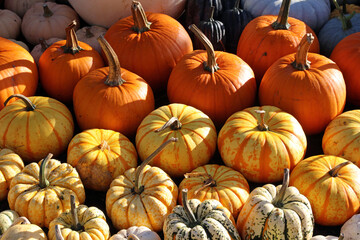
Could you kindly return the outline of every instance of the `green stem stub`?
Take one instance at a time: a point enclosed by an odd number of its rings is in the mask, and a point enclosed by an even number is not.
[[[49,186],[49,182],[46,177],[46,172],[45,174],[46,166],[47,162],[53,157],[53,154],[49,153],[45,159],[41,162],[39,174],[39,186],[42,190],[43,189]]]
[[[288,22],[289,12],[291,1],[292,0],[283,0],[282,5],[281,5],[277,20],[273,23],[272,24],[273,29],[278,30],[289,30],[290,26],[290,25]]]
[[[347,16],[345,16],[344,11],[342,11],[339,5],[336,0],[333,0],[333,2],[336,8],[339,12],[339,18],[342,24],[342,27],[344,31],[348,30],[348,29],[352,28],[351,18],[355,15],[355,12],[354,12]],[[345,10],[345,7],[344,8]]]

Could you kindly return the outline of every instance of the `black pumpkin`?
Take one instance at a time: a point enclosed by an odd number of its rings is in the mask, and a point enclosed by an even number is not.
[[[234,7],[235,3],[237,0],[222,0],[222,12],[226,11],[227,10],[232,9]]]
[[[194,25],[199,26],[199,22],[209,19],[210,15],[210,10],[212,6],[215,7],[214,15],[212,16],[216,19],[219,19],[222,9],[222,4],[221,0],[188,0],[186,4],[185,19],[186,28],[190,26],[192,24],[196,24]]]

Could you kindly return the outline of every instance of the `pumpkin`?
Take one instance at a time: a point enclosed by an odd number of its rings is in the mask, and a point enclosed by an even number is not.
[[[105,34],[107,30],[106,28],[98,26],[86,26],[77,30],[76,33],[77,37],[79,41],[84,42],[88,44],[98,52],[101,53],[101,47],[97,39],[99,36]]]
[[[155,232],[152,231],[148,228],[144,226],[133,226],[127,229],[123,229],[121,230],[110,238],[109,240],[126,240],[126,239],[130,240],[131,236],[133,240],[161,240],[160,236]],[[136,235],[136,239],[135,237]]]
[[[120,19],[127,17],[131,15],[130,7],[132,3],[128,0],[94,0],[90,2],[87,0],[68,0],[71,5],[81,17],[86,22],[91,25],[96,25],[108,28],[118,21]],[[170,16],[174,18],[178,18],[182,13],[185,7],[186,0],[142,0],[141,3],[147,11],[155,13],[162,13]]]
[[[145,13],[140,2],[133,1],[131,8],[132,10],[132,16],[119,20],[109,28],[105,35],[105,37],[116,53],[121,63],[124,68],[135,73],[143,78],[151,87],[155,92],[159,92],[165,89],[170,73],[182,56],[191,52],[193,48],[191,40],[188,34],[181,24],[169,16],[164,14],[154,13]]]
[[[338,237],[330,235],[326,236],[320,235],[313,236],[310,240],[344,240],[344,235],[342,235],[344,234],[340,235],[340,237]]]
[[[38,161],[46,156],[50,152],[56,156],[60,154],[65,150],[73,135],[74,129],[73,119],[71,113],[64,104],[52,98],[36,96],[28,98],[22,95],[15,94],[9,97],[5,103],[6,107],[0,112],[0,147],[4,148],[8,148],[19,154],[22,159],[26,162]],[[20,99],[7,105],[12,98],[18,98]]]
[[[143,119],[153,110],[155,105],[153,93],[151,87],[139,76],[121,67],[118,59],[115,53],[103,36],[99,36],[99,41],[107,57],[109,63],[108,67],[100,68],[89,73],[80,80],[75,87],[73,95],[73,102],[74,110],[78,125],[82,130],[96,128],[113,130],[121,133],[130,138],[134,136],[137,128]]]
[[[28,51],[19,45],[9,40],[0,37],[0,110],[4,108],[3,104],[7,98],[13,94],[22,94],[26,96],[31,96],[35,94],[37,88],[38,80],[38,72],[36,64],[33,58]]]
[[[111,130],[99,129],[89,129],[78,134],[70,141],[67,152],[67,162],[77,169],[85,188],[100,191],[107,191],[114,178],[124,173],[127,169],[132,168],[137,166],[137,153],[133,144],[123,134]]]
[[[188,198],[194,199],[194,198],[198,199],[202,202],[208,199],[214,199],[218,201],[231,212],[232,216],[236,219],[240,211],[248,197],[250,192],[249,185],[247,181],[242,174],[228,167],[215,164],[210,164],[201,166],[195,169],[191,172],[185,174],[185,178],[181,182],[179,186],[179,195],[178,202],[182,205],[182,189],[188,189]]]
[[[29,240],[46,240],[48,239],[45,233],[40,227],[35,224],[30,223],[30,222],[27,218],[22,216],[22,217],[17,218],[7,231],[1,236],[0,240],[20,240],[24,239]]]
[[[317,155],[305,159],[298,164],[292,171],[290,181],[290,185],[298,188],[299,192],[306,196],[310,201],[316,223],[325,226],[336,226],[344,224],[348,219],[360,210],[360,169],[354,164],[340,157],[329,155]]]
[[[211,14],[211,8],[214,7],[214,11],[213,15],[215,19],[219,19],[221,12],[223,9],[222,5],[223,5],[221,0],[188,0],[186,4],[185,17],[185,26],[187,27],[193,24],[197,25],[198,26],[200,22],[206,20]]]
[[[24,164],[22,160],[19,155],[18,155],[11,150],[9,149],[0,149],[0,201],[4,200],[8,197],[7,196],[9,189],[10,183],[13,177],[18,173],[24,168]]]
[[[33,162],[25,166],[23,170],[12,179],[8,196],[8,201],[10,209],[14,210],[19,213],[19,215],[27,217],[31,222],[41,227],[46,227],[48,228],[51,221],[56,218],[63,212],[70,209],[70,195],[75,195],[76,204],[82,204],[85,200],[85,192],[84,187],[75,168],[70,165],[51,158],[52,154],[49,153],[46,158],[37,163]]]
[[[13,223],[19,217],[18,213],[12,210],[5,210],[1,212],[0,213],[0,238]]]
[[[197,199],[192,199],[188,200],[187,193],[187,189],[182,189],[182,198],[183,206],[177,205],[173,210],[166,218],[163,229],[164,236],[164,240],[177,239],[182,239],[186,240],[191,239],[211,239],[234,240],[239,240],[241,239],[236,229],[234,220],[227,208],[223,207],[219,201],[212,199],[206,200],[202,202]]]
[[[59,41],[63,39],[57,38],[51,38],[47,40],[46,40],[42,38],[38,40],[40,43],[34,46],[30,53],[34,59],[36,64],[39,65],[39,60],[44,51],[50,46],[54,43]]]
[[[325,130],[324,134],[322,138],[322,147],[324,154],[328,155],[332,155],[344,158],[351,161],[359,167],[360,167],[360,157],[358,151],[360,147],[360,138],[359,134],[360,124],[360,110],[355,109],[355,110],[348,111],[341,114],[331,121]]]
[[[339,5],[343,5],[345,3],[351,4],[355,4],[359,5],[360,4],[360,0],[336,0]],[[333,7],[335,7],[334,2],[331,0],[330,0],[332,8]]]
[[[156,232],[161,231],[166,217],[176,205],[178,194],[178,187],[168,175],[164,171],[157,167],[151,167],[147,165],[165,146],[172,142],[177,141],[175,138],[170,138],[164,143],[154,152],[138,167],[129,169],[123,174],[114,179],[109,189],[106,194],[106,210],[107,214],[111,220],[113,225],[117,229],[126,229],[132,226],[144,226]]]
[[[55,2],[55,0],[5,0],[4,3],[4,7],[14,12],[20,17],[22,18],[28,9],[30,9],[35,3],[42,2],[40,3],[49,2]]]
[[[207,50],[196,50],[191,53],[184,56],[172,71],[168,82],[167,91],[168,100],[172,103],[180,103],[192,106],[203,112],[211,118],[217,127],[221,126],[231,114],[254,104],[256,96],[256,84],[253,71],[248,64],[234,54],[214,50],[209,40],[195,25],[191,25],[190,28],[202,42]]]
[[[22,42],[24,41],[19,41],[15,39],[7,39],[17,44],[22,47],[27,51],[29,52],[29,48],[26,43]]]
[[[257,187],[251,192],[249,197],[242,209],[237,220],[237,228],[243,239],[299,239],[310,240],[313,234],[314,222],[311,205],[309,201],[304,195],[300,194],[296,187],[289,187],[289,169],[284,169],[284,176],[282,185],[275,186],[272,184],[267,184],[261,187]]]
[[[344,240],[348,239],[349,240],[353,240],[358,239],[358,238],[360,235],[360,214],[354,214],[351,218],[344,223],[341,228],[341,234],[345,236],[344,239]]]
[[[0,37],[14,39],[18,37],[20,33],[21,23],[21,18],[15,13],[9,10],[5,9],[0,9]]]
[[[237,55],[247,63],[253,69],[257,83],[260,84],[262,78],[267,69],[277,60],[281,57],[295,52],[301,40],[306,33],[311,33],[315,35],[311,28],[303,22],[295,18],[289,17],[290,0],[283,0],[278,16],[272,15],[259,16],[254,19],[248,24],[247,24],[240,37],[237,50]],[[317,53],[319,52],[319,44],[316,36],[314,36],[314,42],[309,51]],[[253,17],[257,15],[252,13]]]
[[[75,31],[77,25],[76,21],[72,21],[66,29],[66,39],[55,43],[45,50],[39,60],[39,66],[40,80],[43,88],[48,96],[52,97],[66,104],[71,104],[73,99],[73,90],[77,82],[88,73],[99,68],[104,67],[104,63],[102,58],[99,53],[87,44],[79,41],[77,39]]]
[[[260,107],[254,107],[248,108],[233,114],[227,121],[219,132],[218,141],[218,146],[219,152],[226,166],[230,167],[242,173],[247,180],[259,183],[270,183],[280,181],[283,177],[283,169],[288,168],[293,169],[297,163],[301,161],[305,155],[307,144],[306,136],[299,122],[290,114],[274,106],[264,106]]]
[[[359,55],[360,47],[360,31],[349,35],[340,41],[336,46],[332,52],[330,57],[339,67],[344,77],[346,88],[347,102],[348,102],[357,106],[360,106],[360,85],[356,77],[360,72],[360,71],[356,64],[360,61],[360,53]]]
[[[56,218],[50,222],[48,236],[50,240],[57,240],[55,226],[58,226],[62,236],[66,240],[72,240],[76,239],[81,240],[107,240],[110,236],[110,231],[108,223],[107,225],[105,214],[101,210],[96,207],[90,207],[83,205],[76,206],[75,201],[75,196],[71,194],[70,201],[71,209],[62,213]]]
[[[332,18],[339,17],[342,11],[343,14],[350,14],[354,12],[356,13],[360,13],[360,6],[353,4],[346,4],[344,3],[348,1],[344,1],[342,5],[341,4],[340,9],[335,8],[332,12],[331,11],[330,18]]]
[[[216,143],[217,135],[215,127],[210,118],[202,112],[190,106],[182,104],[170,104],[158,108],[145,117],[138,128],[135,141],[140,159],[143,161],[161,144],[171,137],[179,138],[178,144],[168,147],[150,162],[152,166],[157,166],[173,177],[180,177],[184,174],[192,170],[209,162],[216,149]]]
[[[57,38],[66,39],[66,32],[63,30],[74,20],[78,23],[75,27],[75,32],[79,27],[80,20],[76,12],[70,7],[66,5],[51,2],[43,3],[40,2],[35,4],[27,11],[22,20],[21,29],[23,35],[28,42],[34,45],[39,43],[39,38],[47,39],[56,37]]]
[[[321,55],[307,52],[314,38],[310,33],[305,36],[301,42],[297,52],[283,57],[279,59],[266,71],[259,88],[259,100],[261,105],[273,105],[294,116],[300,123],[305,133],[309,135],[317,134],[325,130],[326,126],[338,115],[341,114],[344,108],[346,99],[346,89],[343,76],[338,66],[331,60]]]

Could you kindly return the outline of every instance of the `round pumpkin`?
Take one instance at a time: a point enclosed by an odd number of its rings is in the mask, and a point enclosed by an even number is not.
[[[4,148],[8,148],[19,154],[22,159],[26,162],[38,161],[46,156],[50,152],[56,156],[65,151],[73,135],[74,129],[73,119],[71,113],[65,105],[58,101],[52,98],[36,96],[28,98],[22,95],[11,95],[5,103],[6,107],[0,112],[0,147]],[[18,100],[7,105],[8,101],[15,96]]]
[[[19,213],[19,215],[27,217],[31,222],[41,227],[46,227],[48,228],[51,221],[56,218],[63,212],[70,209],[70,195],[75,195],[76,204],[82,204],[85,200],[85,190],[80,178],[75,168],[70,165],[51,158],[53,154],[49,154],[47,157],[38,163],[31,163],[25,166],[23,170],[12,179],[8,196],[8,201],[10,209],[14,210]]]
[[[298,162],[302,160],[305,155],[307,144],[306,136],[300,124],[292,115],[287,113],[276,107],[270,106],[264,106],[260,107],[254,107],[248,108],[233,114],[227,121],[219,132],[218,141],[218,146],[219,152],[225,164],[226,165],[242,173],[247,180],[260,183],[267,183],[280,181],[283,177],[283,169],[288,168],[293,169]]]
[[[107,30],[106,28],[98,26],[86,26],[77,30],[76,33],[78,40],[82,42],[86,43],[92,47],[94,49],[100,54],[101,52],[101,47],[97,39],[98,39],[99,36],[105,34]]]
[[[14,39],[18,37],[20,33],[21,23],[21,18],[15,13],[9,10],[5,9],[0,9],[0,37]]]
[[[19,216],[17,212],[12,210],[5,210],[1,212],[0,213],[0,238],[13,223]]]
[[[35,224],[30,223],[30,222],[27,218],[22,216],[15,220],[11,227],[1,236],[0,240],[20,240],[24,239],[29,240],[46,240],[48,239],[45,233],[40,227]]]
[[[130,238],[133,240],[161,240],[160,236],[155,232],[152,231],[148,228],[144,226],[132,226],[131,228],[125,229],[120,230],[120,231],[112,236],[109,240],[130,240]]]
[[[178,200],[179,204],[182,204],[182,189],[188,189],[188,198],[192,199],[196,198],[202,202],[208,199],[214,199],[218,201],[231,212],[232,216],[236,219],[240,211],[248,197],[250,190],[248,182],[241,173],[228,167],[215,164],[210,164],[201,166],[193,170],[192,172],[185,174],[185,178],[181,182],[179,186],[179,192],[180,192]]]
[[[301,42],[297,52],[283,57],[279,59],[266,71],[259,88],[259,100],[261,105],[270,105],[278,107],[294,116],[300,123],[304,131],[308,135],[317,134],[325,130],[326,126],[338,115],[341,114],[344,108],[346,99],[346,90],[344,78],[338,66],[331,60],[321,55],[314,53],[308,53],[309,48],[314,39],[310,33],[305,36]]]
[[[284,169],[284,176],[282,185],[275,186],[271,184],[267,184],[261,187],[257,187],[251,192],[249,197],[242,209],[237,220],[237,228],[243,239],[299,239],[310,240],[313,234],[314,224],[314,219],[310,202],[304,195],[300,194],[296,187],[289,187],[289,169]]]
[[[210,118],[202,112],[190,106],[182,104],[172,104],[160,107],[146,116],[138,127],[135,141],[137,150],[140,158],[143,161],[161,144],[171,137],[179,138],[178,143],[168,147],[150,162],[152,166],[157,166],[173,177],[181,177],[186,173],[209,162],[216,149],[216,143],[217,135],[215,127]]]
[[[157,167],[151,167],[146,164],[155,156],[168,144],[178,140],[174,138],[170,138],[164,143],[154,152],[138,167],[129,169],[123,174],[114,179],[106,195],[106,210],[107,214],[111,220],[113,225],[117,229],[126,229],[132,226],[144,226],[156,232],[161,231],[166,217],[176,205],[178,194],[178,187],[170,177],[161,169]]]
[[[299,192],[306,196],[310,201],[316,223],[325,226],[338,226],[343,224],[351,217],[360,210],[360,169],[353,163],[340,157],[329,155],[317,155],[305,159],[298,164],[292,171],[290,181],[290,185],[298,188]]]
[[[31,51],[30,53],[33,57],[37,65],[39,64],[39,60],[44,51],[50,46],[54,43],[63,40],[59,38],[51,38],[46,40],[42,38],[38,40],[40,43],[34,46]]]
[[[8,9],[16,13],[19,17],[23,18],[23,17],[28,9],[29,9],[35,4],[41,2],[41,3],[50,2],[55,2],[55,0],[5,0],[4,3],[4,8]]]
[[[114,178],[122,174],[130,168],[133,168],[137,166],[137,153],[133,144],[123,134],[111,130],[99,129],[89,129],[78,134],[70,141],[67,152],[67,162],[77,169],[85,188],[100,191],[107,191]]]

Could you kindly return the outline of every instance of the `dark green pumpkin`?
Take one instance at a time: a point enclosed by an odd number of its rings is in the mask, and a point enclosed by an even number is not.
[[[210,10],[212,6],[215,7],[214,16],[215,19],[218,19],[220,17],[222,9],[222,1],[220,0],[188,0],[186,5],[186,9],[185,14],[186,14],[185,19],[186,28],[190,26],[192,24],[196,24],[194,25],[199,26],[199,22],[209,19],[210,15]]]

